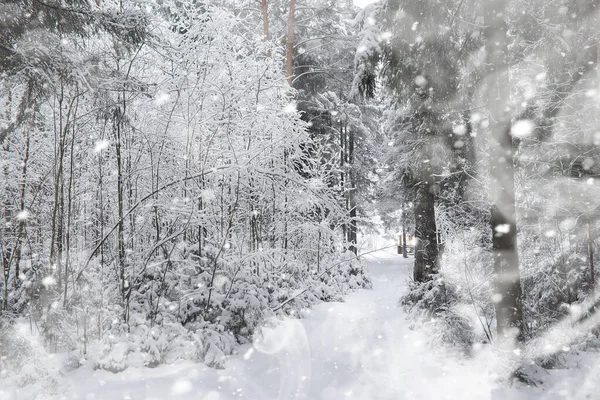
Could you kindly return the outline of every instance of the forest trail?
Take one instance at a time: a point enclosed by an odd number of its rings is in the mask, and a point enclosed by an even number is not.
[[[412,268],[412,258],[405,259],[391,252],[377,252],[367,257],[367,267],[373,282],[373,290],[361,290],[348,295],[345,302],[323,303],[306,312],[303,319],[288,319],[264,331],[263,341],[242,346],[238,355],[228,359],[225,370],[217,370],[189,362],[150,369],[131,368],[119,374],[81,369],[75,372],[70,379],[77,391],[67,398],[103,400],[158,400],[175,399],[226,400],[243,398],[257,400],[332,400],[355,399],[361,400],[456,399],[490,400],[531,398],[534,392],[499,387],[489,370],[481,360],[462,361],[450,355],[432,351],[426,344],[427,340],[421,332],[411,330],[405,314],[397,305],[399,297],[405,292]]]

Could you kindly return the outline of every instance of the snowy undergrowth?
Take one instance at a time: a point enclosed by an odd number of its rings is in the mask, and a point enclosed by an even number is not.
[[[476,338],[473,328],[468,318],[464,316],[459,307],[459,300],[454,287],[446,282],[441,277],[424,283],[411,283],[409,291],[401,300],[401,304],[405,309],[410,320],[412,328],[422,330],[428,333],[428,344],[433,348],[444,348],[455,349],[469,355]]]
[[[133,296],[129,326],[118,320],[119,309],[111,314],[115,319],[109,332],[101,338],[86,343],[86,353],[82,355],[81,350],[55,354],[50,354],[40,342],[39,332],[26,332],[23,323],[4,324],[0,336],[2,358],[0,379],[9,387],[16,387],[30,399],[40,395],[58,395],[66,391],[65,372],[86,364],[115,373],[132,368],[152,367],[186,360],[205,363],[209,367],[223,368],[229,355],[236,354],[239,345],[252,342],[255,332],[262,326],[270,326],[282,316],[301,318],[305,310],[320,302],[343,301],[344,296],[355,289],[371,287],[370,279],[364,274],[362,262],[354,259],[353,254],[345,253],[337,257],[345,262],[334,262],[333,258],[326,260],[320,272],[314,271],[303,278],[293,275],[293,268],[287,268],[288,274],[253,274],[221,275],[223,281],[212,294],[209,309],[204,308],[207,303],[206,292],[195,292],[186,296],[177,289],[178,283],[172,283],[172,290],[165,291],[160,302],[150,302],[150,290],[136,292]],[[155,310],[152,315],[142,312],[154,303]],[[197,280],[202,281],[210,278],[201,274]]]
[[[480,266],[489,261],[489,256],[481,246],[479,234],[473,230],[462,232],[449,239],[446,245],[441,261],[440,273],[430,281],[422,283],[411,282],[408,293],[400,299],[401,305],[405,308],[414,328],[424,330],[427,334],[430,346],[434,348],[445,348],[466,355],[472,354],[473,346],[477,347],[490,342],[493,319],[493,306],[490,300],[491,292],[489,275]]]
[[[15,387],[22,388],[21,393],[24,398],[37,398],[42,394],[50,396],[65,393],[65,387],[64,372],[71,366],[69,356],[55,357],[48,354],[39,340],[39,334],[35,325],[31,325],[28,320],[5,318],[0,322],[0,387]],[[0,396],[3,392],[0,388]]]
[[[576,374],[581,377],[584,386],[589,386],[595,367],[590,365],[589,359],[597,359],[600,342],[595,329],[600,323],[600,316],[589,311],[593,309],[593,300],[579,301],[570,305],[562,304],[563,311],[556,309],[550,310],[563,316],[559,319],[553,317],[545,330],[529,321],[526,343],[519,353],[504,351],[498,343],[495,333],[494,305],[492,299],[491,272],[480,266],[491,265],[489,254],[481,244],[481,237],[473,230],[458,234],[448,242],[441,263],[441,271],[433,280],[423,283],[410,282],[408,291],[400,300],[413,329],[422,332],[430,349],[454,354],[458,358],[494,371],[494,379],[500,382],[514,382],[513,378],[520,380],[519,387],[535,386],[556,388],[553,382],[555,375],[572,368],[583,369]],[[529,292],[525,299],[529,304],[536,304],[533,298],[546,299],[537,292]]]
[[[168,296],[159,306],[154,324],[150,323],[148,316],[140,312],[131,315],[129,331],[125,325],[118,324],[113,327],[113,332],[103,340],[98,353],[93,355],[97,367],[116,372],[124,370],[129,366],[154,366],[184,359],[203,362],[209,366],[222,368],[228,356],[236,350],[237,345],[247,343],[251,340],[256,329],[267,319],[279,316],[301,316],[301,311],[323,301],[343,301],[343,296],[352,290],[371,287],[371,282],[364,272],[361,262],[353,259],[346,253],[340,258],[348,260],[337,264],[322,273],[315,271],[306,278],[293,274],[293,269],[287,269],[289,274],[265,274],[261,275],[238,273],[232,286],[231,276],[221,275],[216,290],[211,294],[210,307],[206,308],[207,291],[191,294],[187,298],[173,290],[171,301]],[[205,281],[209,279],[208,274],[198,278]]]

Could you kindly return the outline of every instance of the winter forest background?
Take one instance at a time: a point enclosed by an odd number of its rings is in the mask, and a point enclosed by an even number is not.
[[[427,348],[471,363],[483,347],[491,349],[498,366],[494,379],[502,385],[543,386],[544,371],[569,368],[584,354],[596,358],[600,346],[596,286],[600,213],[600,83],[600,2],[595,0],[388,0],[356,2],[345,0],[0,0],[0,398],[67,398],[66,376],[81,368],[121,373],[129,368],[158,368],[185,360],[227,370],[227,359],[264,335],[263,329],[300,317],[317,303],[341,301],[352,292],[373,286],[364,254],[395,246],[399,233],[416,235],[411,281],[396,282],[408,287],[397,294],[398,310],[413,330],[427,333]],[[596,365],[589,388],[600,391],[600,373]]]

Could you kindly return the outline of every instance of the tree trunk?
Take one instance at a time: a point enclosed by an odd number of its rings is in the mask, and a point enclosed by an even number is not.
[[[403,201],[402,208],[402,252],[403,258],[408,258],[407,247],[406,223],[406,205]]]
[[[350,222],[349,223],[349,235],[348,240],[350,244],[350,250],[356,255],[358,254],[357,245],[357,233],[358,229],[356,220],[357,216],[357,206],[355,197],[356,191],[356,177],[353,168],[355,141],[355,135],[353,130],[351,127],[348,132],[348,149],[347,156],[349,181],[350,187],[348,193],[348,202]],[[344,129],[348,130],[347,124]]]
[[[63,198],[64,194],[63,187],[63,173],[65,145],[65,137],[66,133],[63,127],[63,106],[64,96],[62,79],[58,105],[59,109],[59,118],[58,137],[55,138],[56,146],[55,152],[57,159],[54,186],[54,197],[52,213],[52,222],[50,252],[50,264],[56,267],[56,271],[58,278],[58,287],[61,287],[62,277],[62,270],[61,266],[62,258],[63,230]]]
[[[69,178],[67,196],[67,211],[66,234],[65,240],[66,252],[66,260],[64,270],[65,272],[63,302],[65,308],[67,304],[69,269],[71,264],[71,226],[73,210],[73,200],[74,168],[75,162],[74,157],[76,133],[76,124],[75,124],[78,105],[78,100],[73,111],[73,119],[71,141],[70,145]]]
[[[523,340],[522,292],[520,280],[519,263],[517,249],[517,238],[514,183],[514,172],[512,148],[510,113],[508,108],[510,104],[510,94],[507,59],[507,25],[505,21],[505,0],[488,0],[484,11],[487,63],[490,69],[488,79],[488,100],[490,116],[489,127],[491,136],[490,141],[491,221],[495,282],[494,302],[495,302],[498,338],[510,340],[513,336],[518,342]]]
[[[14,284],[15,288],[20,287],[20,265],[22,254],[22,249],[23,237],[25,233],[25,226],[27,218],[27,211],[25,208],[25,200],[27,185],[27,170],[29,162],[30,152],[30,140],[31,122],[28,122],[25,130],[25,145],[24,154],[21,171],[20,196],[20,200],[19,209],[22,214],[20,215],[17,236],[17,240],[15,248],[15,269]],[[31,84],[28,87],[28,104],[31,104],[32,89]]]
[[[435,216],[435,197],[433,191],[433,186],[425,182],[418,185],[414,203],[415,223],[415,234],[416,242],[415,249],[414,280],[417,282],[425,282],[433,278],[431,277],[438,272],[438,255],[437,230]]]
[[[125,249],[124,226],[124,201],[123,197],[124,185],[123,169],[121,149],[122,139],[122,126],[124,115],[124,111],[119,106],[115,110],[115,127],[117,176],[117,195],[118,219],[118,229],[117,233],[118,241],[117,247],[118,261],[118,271],[120,283],[120,288],[123,306],[123,319],[126,323],[128,319],[127,314],[126,295],[125,262]]]
[[[289,9],[288,28],[286,48],[286,74],[289,85],[292,85],[293,79],[293,48],[294,44],[295,24],[295,0],[289,0]]]
[[[592,216],[588,216],[587,225],[588,247],[589,254],[590,274],[590,284],[592,297],[596,302],[595,295],[595,276],[594,253],[594,237],[592,231]]]
[[[269,26],[268,19],[268,9],[267,0],[261,0],[261,11],[263,26],[264,36],[264,40],[266,41],[270,40]],[[267,55],[271,55],[268,52]]]

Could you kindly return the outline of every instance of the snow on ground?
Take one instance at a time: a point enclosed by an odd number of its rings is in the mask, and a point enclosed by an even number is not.
[[[548,372],[544,390],[537,388],[507,388],[496,382],[494,371],[494,359],[482,353],[473,360],[464,360],[426,348],[424,334],[410,330],[403,311],[397,305],[399,297],[406,290],[413,260],[401,258],[390,249],[367,256],[368,268],[373,280],[373,290],[362,290],[349,295],[345,303],[323,303],[306,312],[302,320],[288,319],[263,329],[261,337],[255,344],[241,347],[239,354],[228,359],[225,370],[216,370],[188,362],[154,368],[130,368],[119,375],[84,367],[68,375],[71,389],[63,399],[108,400],[192,400],[227,400],[231,399],[280,400],[294,399],[323,400],[470,399],[476,400],[525,399],[600,399],[600,369],[597,357],[581,358],[572,370],[557,370]],[[23,399],[18,393],[12,393],[1,400]]]

